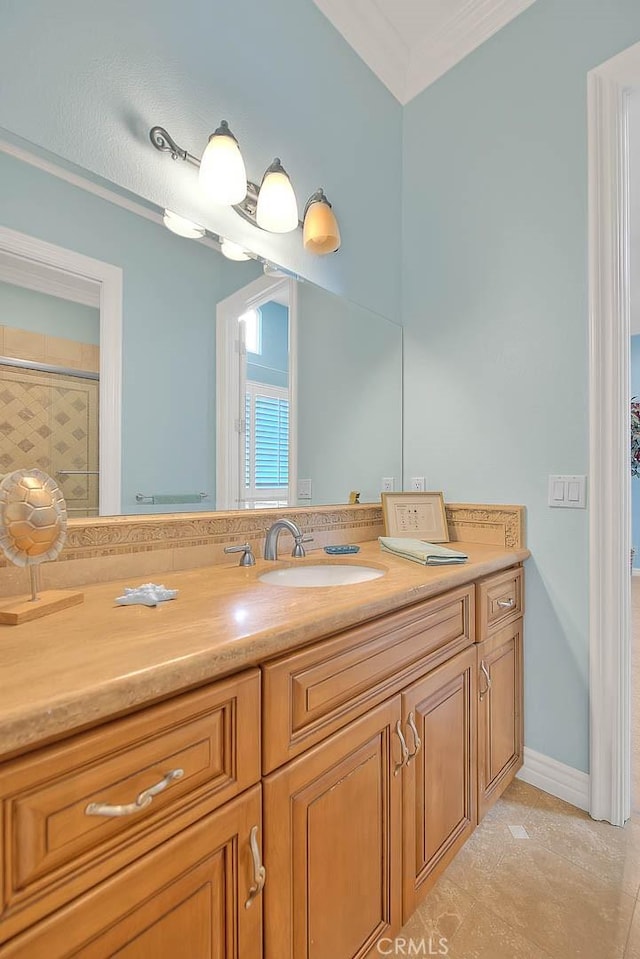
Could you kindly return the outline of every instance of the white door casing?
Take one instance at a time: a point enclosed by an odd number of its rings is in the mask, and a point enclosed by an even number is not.
[[[627,102],[630,91],[640,86],[640,42],[589,73],[588,80],[589,237],[589,417],[590,463],[589,567],[590,665],[590,813],[594,819],[604,819],[621,826],[630,815],[630,413],[629,360],[630,356],[629,157]]]
[[[289,429],[289,478],[288,499],[289,505],[295,505],[295,493],[297,485],[297,281],[264,275],[217,304],[216,319],[216,510],[232,510],[243,506],[241,495],[241,461],[240,437],[235,424],[245,416],[239,352],[241,342],[238,329],[238,316],[286,293],[289,312],[289,393],[290,408]]]

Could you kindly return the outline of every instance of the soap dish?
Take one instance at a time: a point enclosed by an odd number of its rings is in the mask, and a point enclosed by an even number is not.
[[[359,552],[360,547],[356,545],[335,545],[333,546],[325,546],[324,550],[327,554],[334,555],[354,554]]]

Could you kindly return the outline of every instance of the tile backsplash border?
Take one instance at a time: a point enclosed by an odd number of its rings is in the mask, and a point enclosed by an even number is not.
[[[225,545],[247,541],[254,546],[264,539],[266,530],[276,518],[286,517],[296,522],[306,535],[356,529],[371,529],[372,535],[382,523],[381,509],[377,504],[357,506],[335,506],[312,508],[293,508],[145,516],[107,517],[94,520],[74,520],[69,523],[67,541],[61,559],[76,559],[218,544]]]
[[[224,553],[224,545],[250,542],[257,555],[261,555],[266,529],[275,519],[285,516],[295,521],[307,536],[312,536],[311,550],[335,544],[373,540],[384,533],[381,504],[361,504],[243,511],[124,516],[69,520],[65,547],[57,562],[42,564],[42,588],[61,588],[149,575],[237,561]],[[525,545],[524,506],[479,504],[446,504],[451,541],[476,542],[513,548]],[[13,566],[2,559],[0,563],[0,596],[11,596],[27,592],[26,570]]]

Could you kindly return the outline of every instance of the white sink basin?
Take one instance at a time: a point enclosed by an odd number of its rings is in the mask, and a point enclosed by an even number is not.
[[[355,584],[375,579],[384,575],[384,570],[365,566],[353,565],[322,564],[318,565],[304,565],[273,570],[259,575],[259,580],[265,583],[289,587],[324,587]]]

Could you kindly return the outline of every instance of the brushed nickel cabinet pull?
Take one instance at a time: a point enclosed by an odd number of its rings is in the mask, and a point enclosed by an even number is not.
[[[150,805],[154,797],[166,789],[173,782],[181,778],[184,774],[184,770],[179,768],[170,771],[157,783],[140,792],[134,802],[123,805],[113,805],[105,803],[89,803],[85,809],[85,815],[95,816],[116,817],[131,815],[141,811]]]
[[[266,871],[264,866],[261,861],[261,856],[257,841],[258,826],[256,825],[251,828],[249,840],[253,860],[254,876],[254,880],[249,890],[249,895],[245,903],[245,908],[249,909],[253,902],[262,891],[264,887],[266,879]]]
[[[394,776],[397,776],[402,768],[407,764],[409,757],[409,752],[406,741],[402,732],[400,719],[398,720],[396,726],[396,732],[400,741],[402,753],[402,759],[400,763],[395,766],[394,772]]]
[[[411,761],[418,753],[422,745],[422,742],[418,733],[416,726],[413,712],[410,712],[408,718],[407,723],[412,732],[414,740],[414,749],[407,761],[407,766]]]
[[[515,600],[512,598],[505,600],[497,600],[497,606],[504,609],[508,609],[513,608],[515,604]]]
[[[480,668],[486,678],[487,684],[485,689],[480,691],[480,700],[482,701],[484,697],[490,690],[492,685],[492,680],[483,659],[480,664]]]

